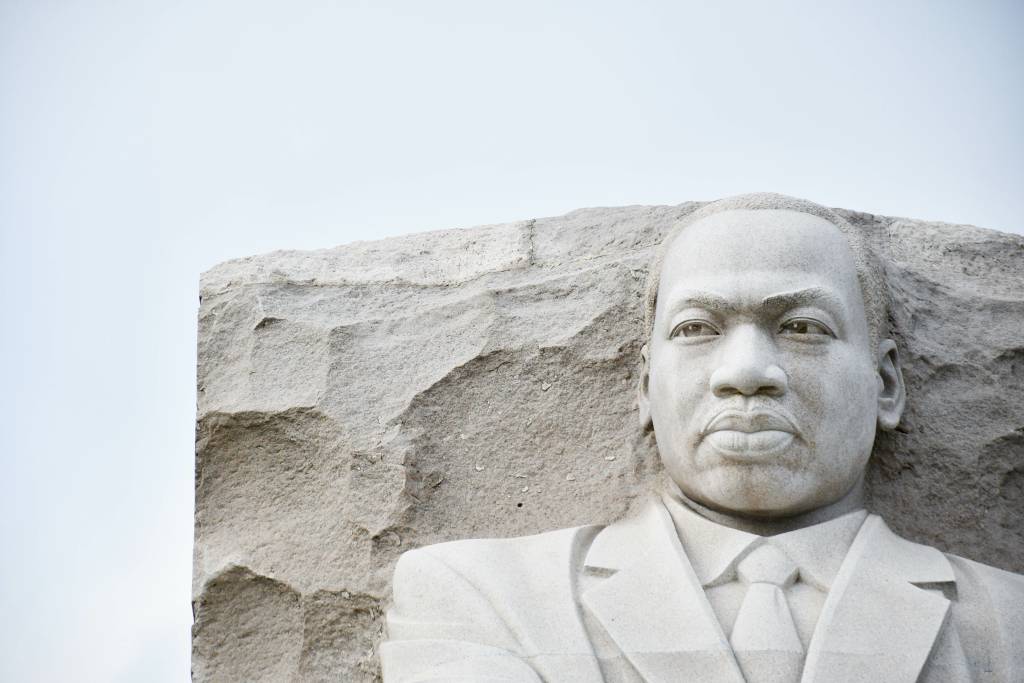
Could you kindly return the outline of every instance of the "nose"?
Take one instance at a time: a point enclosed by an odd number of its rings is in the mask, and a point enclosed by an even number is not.
[[[788,390],[788,379],[785,372],[778,364],[777,351],[773,340],[755,325],[741,325],[729,332],[720,347],[717,368],[711,373],[710,388],[714,395],[720,398],[736,395],[752,396],[759,394],[771,396],[780,396]]]

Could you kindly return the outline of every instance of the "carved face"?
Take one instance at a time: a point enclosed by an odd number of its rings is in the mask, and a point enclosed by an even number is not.
[[[640,390],[641,412],[652,418],[659,450],[668,473],[687,496],[711,509],[754,516],[777,516],[801,513],[838,501],[859,482],[870,454],[877,422],[894,427],[902,409],[902,384],[893,342],[886,340],[873,349],[853,257],[842,233],[823,218],[787,210],[734,211],[717,213],[684,228],[667,252],[658,292],[657,307]]]

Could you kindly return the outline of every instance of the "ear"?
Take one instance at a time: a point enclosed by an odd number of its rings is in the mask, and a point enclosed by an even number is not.
[[[649,390],[649,376],[650,372],[649,353],[648,345],[644,344],[640,352],[641,360],[641,371],[637,389],[637,397],[639,413],[639,419],[641,430],[644,432],[650,431],[653,427],[653,422],[650,411]]]
[[[893,430],[899,423],[906,403],[906,391],[901,369],[898,351],[895,342],[890,339],[880,341],[878,353],[878,374],[879,382],[878,405],[878,426],[885,430]]]

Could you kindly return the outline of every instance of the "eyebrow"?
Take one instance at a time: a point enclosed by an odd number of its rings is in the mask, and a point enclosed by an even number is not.
[[[681,310],[688,308],[703,308],[711,310],[735,310],[736,306],[728,301],[726,297],[709,291],[693,290],[685,290],[674,294],[672,303],[668,311],[669,316],[674,315]]]
[[[799,306],[821,304],[835,311],[840,311],[844,308],[841,299],[830,289],[822,287],[811,287],[804,289],[772,295],[762,299],[762,306],[777,310],[783,310]]]
[[[784,310],[800,306],[813,305],[823,305],[836,312],[843,310],[842,301],[837,294],[825,287],[810,287],[803,289],[771,295],[762,299],[761,304],[764,308],[775,310]],[[708,291],[696,290],[685,290],[677,293],[667,315],[671,316],[687,308],[696,307],[721,311],[735,311],[740,307],[735,303],[730,301],[723,295]]]

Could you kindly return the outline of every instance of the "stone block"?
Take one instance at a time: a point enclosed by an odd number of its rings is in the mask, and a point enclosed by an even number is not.
[[[650,252],[676,219],[701,205],[582,209],[560,217],[416,235],[309,252],[278,252],[226,262],[203,274],[199,323],[193,655],[195,681],[376,681],[379,675],[376,655],[395,562],[403,551],[446,540],[520,535],[619,518],[638,502],[661,471],[651,438],[639,435],[635,402],[638,354],[643,333],[642,295]],[[879,436],[869,473],[871,504],[900,535],[1012,571],[1024,571],[1024,323],[1024,238],[982,229],[840,211],[870,239],[886,266],[892,298],[890,324],[901,350],[910,403],[899,431]]]

